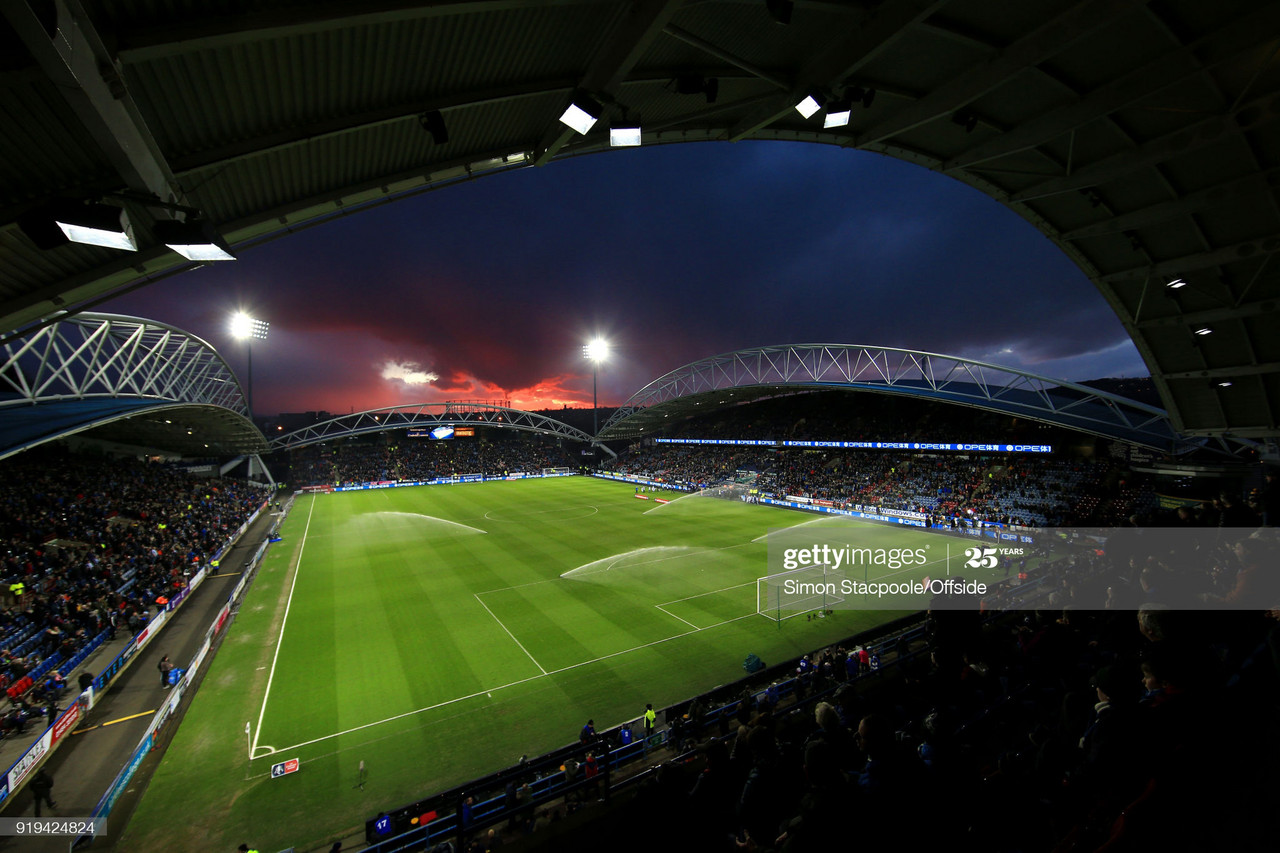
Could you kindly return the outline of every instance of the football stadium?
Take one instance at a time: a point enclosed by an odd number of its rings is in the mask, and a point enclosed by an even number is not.
[[[1280,5],[1269,2],[602,0],[174,4],[5,0],[0,35],[4,222],[0,247],[0,849],[137,851],[878,850],[972,849],[1000,853],[1275,849],[1268,811],[1280,796],[1280,262]]]

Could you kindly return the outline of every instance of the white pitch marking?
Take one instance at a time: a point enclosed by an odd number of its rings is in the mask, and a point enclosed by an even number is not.
[[[679,616],[666,610],[660,605],[653,605],[662,612],[696,629],[698,626]]]
[[[299,548],[298,557],[295,567],[294,578],[291,585],[284,615],[273,658],[261,709],[255,730],[251,753],[257,748],[263,720],[285,629],[291,605],[292,597],[301,566],[301,562],[312,517],[314,511],[315,501],[314,496],[309,509],[307,521]]]
[[[544,676],[547,672],[523,645],[502,622],[483,601],[478,595],[473,595],[481,605],[535,665]]]
[[[753,618],[759,614],[753,612],[745,615],[681,633],[662,639],[547,672],[543,675],[532,676],[492,688],[463,696],[359,726],[343,731],[292,745],[273,752],[287,752],[384,724],[448,706],[503,690],[547,677],[570,671],[615,657],[723,626],[735,622]]]

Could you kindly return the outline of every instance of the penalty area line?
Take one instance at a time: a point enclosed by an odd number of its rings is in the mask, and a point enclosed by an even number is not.
[[[665,638],[553,670],[495,687],[480,690],[473,693],[369,723],[346,730],[288,746],[274,752],[291,752],[315,744],[438,709],[545,678],[574,670],[632,652],[651,647],[707,630],[754,617],[760,614],[753,612],[707,626],[690,630]],[[251,760],[265,756],[251,756]]]
[[[667,615],[676,619],[693,628],[697,629],[698,626],[679,616],[664,609],[662,605],[654,605],[654,607]]]
[[[535,665],[544,676],[547,672],[524,646],[483,601],[477,594],[472,594],[476,599],[502,629],[507,634]]]

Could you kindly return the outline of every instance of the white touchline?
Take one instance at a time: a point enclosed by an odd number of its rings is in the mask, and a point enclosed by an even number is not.
[[[488,613],[535,665],[544,676],[547,672],[523,645],[480,598],[479,595],[474,595],[475,598]]]
[[[288,617],[292,598],[298,576],[316,500],[313,494],[312,500],[302,538],[299,548],[297,561],[294,570],[294,576],[290,589],[273,659],[255,732],[250,757],[252,761],[254,751],[256,750],[269,695]]]
[[[547,672],[542,675],[532,676],[495,687],[484,689],[477,692],[397,715],[332,734],[306,741],[276,750],[272,754],[279,752],[287,752],[391,722],[413,716],[533,681],[573,670],[635,651],[657,645],[742,620],[755,618],[758,614],[754,612],[700,628],[697,628],[659,640],[637,646]],[[259,756],[253,756],[250,760],[256,760]]]

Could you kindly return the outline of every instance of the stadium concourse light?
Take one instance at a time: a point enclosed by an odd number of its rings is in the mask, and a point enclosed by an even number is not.
[[[231,317],[231,332],[233,337],[246,341],[248,361],[247,378],[247,403],[250,419],[253,419],[252,349],[252,343],[253,339],[266,340],[269,328],[269,322],[253,318],[241,311]]]
[[[598,398],[597,394],[598,376],[598,364],[607,358],[609,351],[609,343],[601,338],[595,338],[583,346],[583,355],[593,363],[593,431],[592,435],[594,440],[598,432]]]

